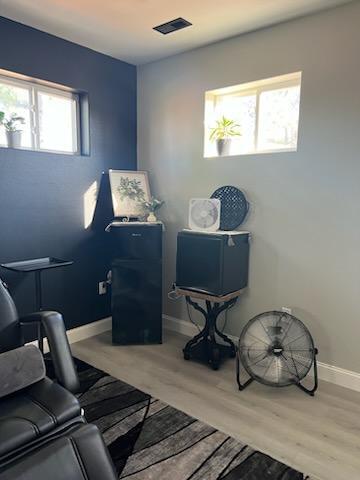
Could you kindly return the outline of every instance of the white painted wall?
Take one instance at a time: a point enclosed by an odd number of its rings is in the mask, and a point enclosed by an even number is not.
[[[153,193],[167,202],[161,213],[166,224],[165,245],[165,294],[175,279],[176,232],[187,225],[187,205],[191,196],[208,196],[219,185],[234,184],[245,191],[252,205],[251,215],[245,226],[252,234],[249,287],[238,306],[230,312],[227,330],[230,334],[238,335],[242,325],[255,314],[286,305],[307,324],[314,336],[320,351],[319,359],[324,363],[360,372],[360,270],[359,266],[360,230],[360,63],[358,50],[360,43],[360,5],[358,1],[348,5],[245,35],[139,67],[138,72],[138,146],[139,168],[149,170]],[[204,92],[210,89],[256,80],[302,70],[303,74],[299,145],[298,152],[209,159],[203,159],[203,126]],[[184,303],[165,300],[164,310],[166,314],[183,319],[187,317]]]

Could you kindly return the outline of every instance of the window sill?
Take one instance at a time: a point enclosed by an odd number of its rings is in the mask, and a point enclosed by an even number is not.
[[[204,158],[208,159],[217,158],[233,157],[242,156],[247,156],[266,155],[270,154],[289,153],[293,153],[297,152],[297,148],[283,148],[285,149],[280,149],[262,150],[247,152],[242,152],[232,153],[224,155],[205,155],[204,153]]]
[[[60,155],[73,156],[77,157],[86,156],[86,157],[91,156],[88,154],[84,154],[77,152],[69,152],[53,150],[37,149],[35,149],[27,147],[9,147],[5,145],[0,145],[0,150],[16,151],[31,152],[39,154],[49,154]]]

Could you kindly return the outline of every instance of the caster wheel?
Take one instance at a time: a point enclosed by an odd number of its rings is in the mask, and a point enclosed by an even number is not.
[[[236,358],[236,352],[235,351],[231,351],[230,354],[230,358]]]
[[[185,351],[183,355],[185,361],[186,359],[187,361],[190,360],[190,356],[189,353],[185,353]]]
[[[212,363],[211,366],[214,371],[218,370],[219,368],[219,363],[215,362],[217,363]]]

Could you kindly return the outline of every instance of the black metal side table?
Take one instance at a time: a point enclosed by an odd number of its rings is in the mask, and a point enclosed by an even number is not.
[[[4,264],[0,264],[0,267],[12,271],[24,273],[35,273],[35,289],[36,307],[37,311],[41,311],[43,309],[42,296],[42,279],[41,275],[43,270],[45,270],[72,265],[75,262],[58,259],[53,257],[43,257],[45,258],[40,258],[22,261],[13,262]],[[44,334],[41,326],[39,324],[38,329],[38,338],[39,348],[43,353],[44,349],[43,342]]]
[[[223,296],[215,296],[195,291],[176,288],[176,295],[185,296],[186,302],[198,311],[202,313],[205,319],[205,325],[203,329],[185,345],[183,352],[185,361],[193,358],[204,361],[210,365],[214,371],[218,369],[223,358],[227,357],[236,358],[236,348],[232,340],[218,329],[217,324],[217,320],[220,313],[233,306],[242,292],[242,289]],[[202,307],[195,301],[191,299],[194,298],[205,301],[206,309]],[[225,343],[217,343],[217,336]]]

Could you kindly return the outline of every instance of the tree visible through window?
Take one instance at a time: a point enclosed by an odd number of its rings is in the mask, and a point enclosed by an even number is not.
[[[36,150],[51,151],[62,153],[78,153],[79,149],[78,126],[78,95],[73,92],[50,87],[33,82],[15,79],[5,76],[0,76],[0,112],[4,112],[6,120],[15,115],[23,120],[13,128],[21,131],[17,141],[16,148],[23,148]],[[6,126],[0,126],[0,146],[15,146],[9,144],[9,135]]]
[[[297,150],[301,80],[301,73],[296,73],[260,81],[206,92],[205,101],[205,132],[204,153],[206,157],[225,155],[236,155],[256,153],[264,153],[278,151],[293,151]],[[210,138],[209,134],[217,120],[224,117],[234,121],[239,127],[241,135],[221,140],[229,143],[225,153],[219,149],[217,143]]]

